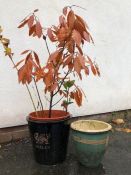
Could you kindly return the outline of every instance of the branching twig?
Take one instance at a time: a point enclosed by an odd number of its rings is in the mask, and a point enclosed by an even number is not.
[[[58,93],[62,86],[64,82],[64,81],[68,75],[69,75],[70,71],[68,71],[65,76],[62,80],[62,81],[59,87],[58,86],[58,90],[52,95],[54,96]]]
[[[34,82],[36,89],[38,95],[39,101],[40,102],[42,111],[44,110],[43,107],[43,106],[39,92],[36,82],[35,78],[33,77]]]
[[[52,107],[59,103],[64,97],[63,95],[57,102],[52,105]]]

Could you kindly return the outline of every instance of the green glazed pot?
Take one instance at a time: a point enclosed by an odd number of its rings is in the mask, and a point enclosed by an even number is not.
[[[101,121],[95,120],[79,120],[72,123],[71,122],[72,136],[73,140],[77,156],[79,162],[87,167],[98,167],[101,162],[107,147],[109,138],[109,134],[112,128],[113,127],[109,124]]]

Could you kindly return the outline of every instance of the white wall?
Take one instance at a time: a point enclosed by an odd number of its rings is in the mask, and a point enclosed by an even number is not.
[[[129,109],[131,108],[131,0],[126,0],[122,1],[118,0],[105,0],[107,1],[99,0],[72,0],[70,3],[70,0],[20,0],[0,0],[0,25],[4,27],[4,35],[11,39],[11,43],[15,56],[15,61],[19,61],[19,53],[26,48],[34,48],[39,54],[43,60],[46,59],[46,53],[43,41],[35,40],[32,38],[27,38],[27,29],[18,30],[17,27],[22,18],[37,8],[39,9],[38,15],[46,27],[51,24],[57,22],[56,18],[60,13],[63,6],[75,4],[84,7],[88,10],[86,11],[76,8],[76,11],[85,18],[89,25],[95,41],[95,47],[89,47],[89,54],[97,59],[101,72],[101,77],[97,78],[92,76],[85,78],[82,84],[81,84],[87,96],[87,100],[85,100],[83,106],[79,108],[73,104],[70,108],[70,111],[74,116],[107,112],[116,110]],[[32,106],[26,90],[23,86],[18,84],[16,72],[12,68],[12,66],[7,57],[5,57],[2,51],[2,47],[0,45],[0,127],[4,127],[22,124],[26,123],[25,118],[30,111],[32,111]],[[45,106],[48,107],[46,103],[44,102]],[[41,92],[42,94],[42,87]]]

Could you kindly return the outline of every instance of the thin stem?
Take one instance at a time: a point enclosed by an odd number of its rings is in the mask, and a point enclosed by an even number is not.
[[[64,97],[63,95],[57,102],[52,105],[52,107],[59,103]]]
[[[53,96],[54,96],[58,93],[62,86],[64,82],[64,81],[68,75],[69,75],[70,71],[68,71],[62,81],[57,91],[55,92]]]
[[[67,102],[66,113],[67,113],[68,104],[69,100],[68,102],[69,98],[68,100],[69,94],[69,89],[68,87],[67,94]]]
[[[31,93],[27,84],[25,84],[28,92],[33,105],[35,111],[37,114],[37,112],[34,101],[32,97]]]
[[[46,38],[43,37],[43,38],[45,42],[46,46],[49,56],[51,55],[48,45]]]
[[[73,5],[69,7],[73,8],[71,7],[77,7],[87,11],[88,10],[80,6],[77,5]]]
[[[37,84],[34,77],[33,78],[36,89],[38,95],[39,101],[40,102],[42,111],[43,111],[43,106],[39,92]]]
[[[52,111],[52,107],[53,97],[53,92],[51,92],[50,97],[49,111],[49,118],[51,118]],[[46,46],[49,56],[51,55],[48,45],[47,41],[45,36],[43,36],[43,38],[45,42]],[[55,80],[55,75],[54,78]]]
[[[53,92],[51,92],[50,99],[49,112],[49,118],[51,118],[52,111],[52,107],[53,97]]]

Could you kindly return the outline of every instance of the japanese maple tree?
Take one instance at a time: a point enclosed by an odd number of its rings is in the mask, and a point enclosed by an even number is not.
[[[90,71],[96,76],[96,75],[100,76],[99,68],[95,62],[93,62],[91,58],[85,53],[83,53],[83,47],[85,43],[94,43],[91,35],[89,31],[89,27],[83,19],[73,11],[72,6],[64,7],[62,15],[59,18],[59,25],[52,25],[51,27],[47,28],[42,27],[41,23],[36,15],[38,9],[34,10],[32,14],[29,15],[23,19],[18,27],[18,29],[28,25],[29,32],[29,36],[36,37],[45,41],[46,47],[49,55],[47,58],[47,62],[44,66],[40,63],[40,59],[36,51],[30,50],[26,50],[21,53],[22,59],[17,64],[13,63],[18,72],[18,78],[20,83],[25,84],[28,89],[29,84],[33,81],[35,85],[37,92],[38,97],[41,110],[44,110],[42,102],[37,85],[37,84],[41,79],[44,84],[44,88],[45,94],[48,93],[50,94],[49,107],[49,117],[51,117],[52,108],[58,103],[61,102],[61,107],[62,105],[67,112],[68,106],[75,101],[78,106],[82,105],[83,96],[84,94],[83,90],[79,87],[75,81],[76,77],[81,80],[84,74],[88,76]],[[8,45],[4,46],[6,55],[8,55],[13,62],[12,57],[13,55]],[[47,41],[49,37],[50,42],[56,46],[56,50],[50,51]],[[54,102],[54,98],[57,94],[61,98],[56,102]],[[34,103],[35,111],[36,109],[35,105]]]

